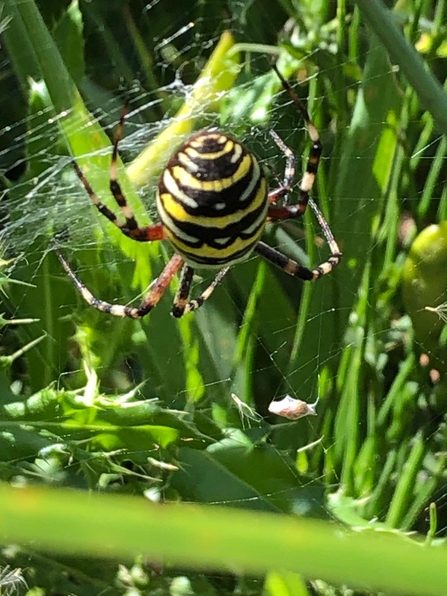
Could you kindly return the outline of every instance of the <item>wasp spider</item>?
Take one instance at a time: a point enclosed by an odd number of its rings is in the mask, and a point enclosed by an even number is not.
[[[75,171],[96,208],[126,236],[140,242],[148,242],[168,239],[176,251],[159,276],[151,285],[141,304],[136,307],[109,303],[96,298],[77,277],[60,251],[56,251],[65,270],[87,303],[99,310],[114,315],[139,319],[148,314],[157,304],[177,272],[181,269],[180,283],[171,313],[176,317],[198,309],[210,296],[232,265],[244,260],[254,251],[289,274],[304,280],[313,281],[330,272],[339,262],[342,255],[327,222],[309,195],[314,183],[322,150],[319,134],[301,101],[274,65],[283,87],[289,94],[304,118],[312,144],[306,170],[299,185],[298,198],[296,205],[288,205],[288,195],[292,188],[295,174],[295,156],[275,132],[270,130],[272,138],[286,157],[286,166],[283,180],[279,187],[269,191],[266,178],[255,157],[233,138],[221,132],[204,130],[193,135],[172,156],[162,174],[158,185],[157,206],[160,222],[140,228],[122,192],[117,177],[117,154],[125,117],[123,112],[116,131],[110,169],[110,190],[121,212],[122,221],[98,198],[78,165],[74,163]],[[267,222],[297,219],[303,215],[309,203],[314,212],[330,249],[331,255],[327,261],[309,270],[260,240]],[[189,295],[195,267],[219,270],[211,285],[196,299],[190,300]]]

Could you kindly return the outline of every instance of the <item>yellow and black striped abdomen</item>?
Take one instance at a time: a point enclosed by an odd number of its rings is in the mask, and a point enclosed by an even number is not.
[[[241,144],[224,134],[216,131],[201,131],[190,138],[171,158],[160,179],[157,196],[157,208],[167,236],[177,252],[193,267],[217,268],[233,264],[246,258],[258,242],[265,227],[268,205],[268,192],[266,179],[255,157],[246,151]]]

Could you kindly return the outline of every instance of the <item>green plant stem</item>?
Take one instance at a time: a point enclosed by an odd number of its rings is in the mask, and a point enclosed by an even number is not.
[[[423,59],[413,46],[408,43],[403,34],[396,24],[393,14],[386,8],[381,0],[357,0],[358,5],[364,17],[386,47],[392,61],[398,65],[418,95],[422,106],[430,112],[442,132],[447,136],[447,96],[442,87],[427,67]]]

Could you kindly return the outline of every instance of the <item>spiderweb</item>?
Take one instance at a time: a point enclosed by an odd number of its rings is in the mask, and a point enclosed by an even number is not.
[[[272,127],[297,155],[297,182],[304,167],[309,141],[299,112],[270,72],[271,55],[278,57],[319,129],[324,148],[315,195],[345,253],[341,268],[309,287],[253,257],[234,268],[201,311],[178,322],[168,316],[174,292],[169,292],[141,326],[87,309],[69,283],[51,249],[54,234],[79,276],[98,297],[122,304],[138,300],[172,254],[168,246],[134,247],[117,236],[94,211],[72,168],[61,125],[67,114],[55,111],[43,82],[32,80],[29,107],[20,92],[11,41],[1,53],[0,170],[2,178],[3,273],[12,279],[4,297],[5,318],[31,321],[4,328],[2,356],[27,349],[12,360],[4,403],[26,400],[48,386],[68,393],[53,398],[65,416],[77,398],[87,410],[100,404],[107,416],[120,405],[148,399],[185,429],[186,421],[172,412],[186,411],[194,428],[188,440],[205,445],[211,464],[200,449],[175,449],[165,436],[154,436],[149,448],[129,439],[115,451],[104,449],[100,439],[79,430],[55,435],[41,445],[38,456],[4,456],[5,478],[36,477],[41,482],[86,486],[75,478],[83,468],[77,452],[83,441],[97,441],[88,466],[92,488],[126,485],[153,500],[175,499],[324,516],[346,521],[348,510],[358,526],[375,519],[393,526],[428,533],[426,506],[433,501],[438,509],[438,534],[444,537],[446,524],[443,467],[445,405],[442,307],[447,281],[439,275],[425,303],[414,302],[411,290],[424,276],[418,253],[407,261],[416,233],[445,215],[445,148],[430,119],[404,81],[398,78],[378,41],[370,34],[365,49],[353,46],[365,33],[356,13],[348,14],[349,36],[343,39],[331,9],[321,21],[309,2],[302,2],[294,22],[278,2],[274,11],[269,2],[235,3],[194,2],[180,10],[167,0],[109,8],[84,2],[69,13],[42,9],[92,115],[81,127],[83,137],[92,140],[98,124],[111,140],[127,96],[131,103],[119,152],[125,164],[133,163],[169,127],[196,90],[195,84],[225,30],[230,30],[239,44],[231,50],[241,56],[238,77],[220,93],[215,106],[198,107],[194,126],[217,126],[241,140],[261,160],[274,186],[283,175],[284,159],[268,133]],[[269,227],[264,240],[308,267],[327,259],[328,249],[311,213],[301,222]],[[111,143],[106,141],[81,155],[92,184],[107,190]],[[153,196],[160,166],[128,198],[142,224],[157,217]],[[398,479],[419,440],[427,443],[413,469],[414,507],[397,502]],[[209,580],[208,590],[232,593],[236,576],[174,575],[171,585]],[[285,397],[298,400],[303,416],[287,422],[269,414],[269,404]],[[121,592],[139,588],[131,569],[121,568],[118,581]],[[213,275],[198,270],[193,292],[196,296]],[[215,472],[218,465],[226,470],[215,487],[200,478]],[[135,566],[142,574],[157,573],[157,564]],[[260,591],[262,580],[247,581],[246,591]],[[420,317],[424,306],[436,308],[440,303],[440,318],[428,310]],[[338,496],[337,487],[345,487],[349,500]],[[60,590],[71,590],[68,578]],[[37,565],[39,578],[46,568]]]

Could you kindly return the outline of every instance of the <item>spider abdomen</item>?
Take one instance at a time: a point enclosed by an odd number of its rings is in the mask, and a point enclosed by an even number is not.
[[[193,267],[218,268],[239,262],[248,256],[259,241],[265,226],[268,207],[268,192],[266,179],[255,157],[238,142],[219,131],[201,131],[193,136],[177,150],[170,160],[161,177],[158,188],[157,199],[158,212],[168,238],[177,252]]]

